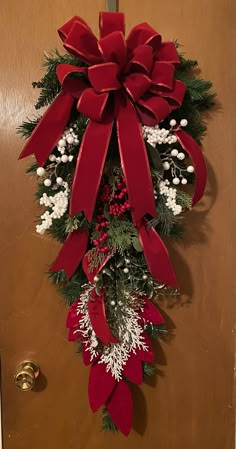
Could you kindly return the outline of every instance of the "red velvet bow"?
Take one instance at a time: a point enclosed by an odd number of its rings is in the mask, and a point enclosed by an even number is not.
[[[155,218],[156,212],[152,182],[145,144],[142,135],[141,124],[154,125],[167,117],[172,110],[181,106],[186,88],[184,83],[174,79],[175,66],[179,64],[179,59],[173,42],[162,43],[160,34],[146,23],[133,27],[126,41],[124,37],[124,15],[120,13],[100,13],[100,39],[98,40],[84,20],[75,16],[58,30],[67,50],[88,66],[82,67],[62,64],[57,67],[57,75],[63,89],[46,112],[32,134],[20,156],[21,158],[34,153],[39,165],[43,165],[58,141],[69,119],[72,107],[75,101],[78,110],[90,119],[81,143],[71,194],[70,214],[73,215],[82,210],[89,221],[91,221],[113,126],[116,125],[118,143],[121,161],[127,187],[133,220],[138,229],[140,239],[149,268],[155,279],[177,288],[177,283],[166,248],[157,233],[153,230],[147,229],[144,217],[148,214]],[[71,256],[71,236],[69,236],[64,247],[53,265],[51,270],[64,269],[70,277],[74,270],[70,261]],[[76,243],[74,252],[77,256],[77,266],[84,255],[83,249],[86,239],[86,235],[77,231],[73,235],[72,239]],[[154,255],[159,256],[158,264],[154,263]],[[78,74],[83,75],[83,79],[78,79]],[[79,238],[83,239],[82,245]]]

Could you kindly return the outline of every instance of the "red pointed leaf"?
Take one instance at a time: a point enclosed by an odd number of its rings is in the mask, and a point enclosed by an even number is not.
[[[142,383],[143,379],[143,374],[142,365],[140,361],[140,359],[136,354],[132,353],[131,353],[129,358],[125,366],[123,371],[123,375],[129,380],[136,384],[140,385]]]
[[[75,326],[78,326],[80,320],[82,316],[80,315],[82,314],[78,314],[77,309],[78,305],[78,301],[75,301],[70,307],[68,313],[66,322],[66,326],[67,328],[71,328]]]
[[[106,404],[106,407],[113,421],[121,432],[127,437],[130,432],[132,424],[133,410],[131,393],[129,387],[125,381],[120,381],[115,388],[109,399]]]
[[[75,327],[70,329],[69,328],[68,337],[68,341],[74,342],[72,341],[81,340],[82,338],[82,334],[81,336],[80,329]]]
[[[143,319],[146,323],[150,322],[153,324],[162,324],[164,321],[163,317],[153,303],[146,298],[144,296],[143,300],[145,301],[144,310],[140,312],[139,313],[139,314]]]
[[[88,394],[89,398],[90,406],[93,412],[97,411],[103,404],[105,404],[113,389],[117,381],[111,374],[110,372],[106,372],[106,365],[96,363],[91,367],[90,371],[88,389]]]

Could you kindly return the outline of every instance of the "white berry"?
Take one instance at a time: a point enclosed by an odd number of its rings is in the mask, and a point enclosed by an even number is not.
[[[165,170],[169,170],[170,166],[169,162],[165,161],[163,164],[164,171]]]
[[[149,277],[146,275],[144,275],[142,276],[143,280],[145,280]]]
[[[63,181],[64,180],[60,177],[57,177],[56,181],[58,185],[62,185]]]
[[[68,161],[68,156],[64,154],[63,156],[62,154],[61,160],[64,164],[65,163]]]
[[[99,277],[97,276],[94,277],[94,282],[98,282],[99,281]]]
[[[185,159],[185,157],[184,153],[180,152],[181,153],[178,153],[177,157],[180,161],[181,160]]]
[[[180,126],[182,127],[186,127],[188,125],[188,121],[186,119],[182,119],[180,122]]]
[[[176,124],[177,123],[175,119],[171,119],[170,122],[169,122],[171,127],[174,127]]]
[[[110,303],[112,306],[116,306],[114,305],[116,304],[115,301],[111,301]]]
[[[50,179],[45,179],[44,181],[44,185],[47,187],[51,186],[52,183]]]
[[[176,157],[178,154],[178,150],[177,149],[173,149],[171,152],[171,156],[172,156]]]
[[[58,146],[61,147],[65,147],[66,145],[66,143],[64,139],[60,139],[58,143]]]
[[[126,273],[129,273],[129,269],[128,268],[124,268],[123,272],[124,270],[124,273],[128,274]]]
[[[45,169],[42,167],[38,167],[37,170],[37,175],[41,177],[42,176],[45,174]]]
[[[172,182],[173,182],[174,185],[178,185],[180,183],[180,179],[176,177],[175,177]]]
[[[49,160],[53,162],[54,161],[56,160],[56,156],[54,154],[50,154],[52,155],[49,155]]]
[[[194,167],[190,165],[190,166],[187,167],[187,171],[190,173],[193,173],[194,171]]]
[[[69,155],[68,159],[70,163],[73,159],[75,157],[73,155]]]
[[[69,135],[67,138],[68,145],[69,144],[73,144],[74,142],[74,138],[73,137]]]
[[[130,259],[125,259],[125,262],[128,264],[130,264]]]
[[[184,185],[188,184],[187,183],[187,179],[186,178],[182,178],[181,183]]]

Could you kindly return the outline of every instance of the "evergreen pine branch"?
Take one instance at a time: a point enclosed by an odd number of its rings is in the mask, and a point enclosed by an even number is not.
[[[27,167],[25,171],[27,175],[28,174],[34,174],[35,176],[38,166],[38,165],[35,161],[34,163]]]
[[[83,290],[83,286],[87,280],[86,276],[81,268],[82,267],[79,267],[75,274],[72,277],[72,278],[59,288],[59,292],[64,299],[65,299],[68,306],[69,306],[79,298]]]
[[[26,139],[31,135],[41,118],[40,116],[33,116],[35,117],[31,119],[29,118],[20,125],[17,129],[17,134],[18,134],[22,135],[20,136]]]
[[[156,371],[155,367],[151,364],[147,362],[143,362],[143,376],[147,376],[149,377],[153,376],[156,372]]]
[[[49,270],[48,274],[47,272],[49,280],[55,285],[61,284],[65,282],[66,282],[67,278],[66,279],[66,274],[64,270],[60,270],[55,272],[50,272]]]
[[[164,324],[147,324],[149,325],[145,326],[145,332],[149,335],[147,336],[152,337],[158,340],[162,339],[161,338],[161,337],[166,336],[168,332]]]
[[[118,429],[114,422],[112,420],[109,413],[108,412],[106,408],[107,407],[104,407],[102,413],[102,429],[103,431],[107,431],[118,432]]]
[[[65,215],[60,219],[54,219],[52,225],[46,231],[48,235],[49,235],[61,243],[63,243],[68,235],[67,232],[66,228],[66,224]]]
[[[52,53],[48,54],[45,53],[45,58],[43,63],[43,67],[46,68],[46,73],[40,81],[34,82],[32,84],[33,88],[37,88],[41,89],[38,100],[35,105],[35,109],[39,109],[50,104],[54,99],[61,89],[61,85],[57,77],[56,73],[56,69],[59,64],[71,64],[77,66],[81,66],[81,62],[77,58],[70,54],[60,55],[59,51],[55,49]]]

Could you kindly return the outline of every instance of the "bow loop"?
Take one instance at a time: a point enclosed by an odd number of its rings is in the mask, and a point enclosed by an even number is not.
[[[79,22],[82,23],[92,34],[92,31],[88,25],[84,20],[84,19],[78,16],[74,16],[61,27],[58,29],[58,33],[62,41],[64,42],[67,38],[75,22]]]
[[[144,94],[149,88],[151,86],[151,82],[150,78],[146,75],[139,73],[131,73],[123,82],[123,84],[128,94],[132,99],[132,100],[135,104]]]
[[[129,50],[132,50],[137,47],[141,45],[148,45],[152,47],[154,51],[155,52],[156,52],[160,49],[161,45],[161,35],[152,28],[149,24],[145,23],[141,23],[133,28],[130,33],[127,39],[127,45]]]
[[[179,57],[175,46],[173,42],[163,42],[157,52],[156,55],[158,61],[163,61],[168,62],[175,65],[176,66],[178,66],[180,63]]]
[[[80,21],[74,21],[70,30],[64,42],[64,46],[67,51],[77,57],[82,61],[88,64],[95,64],[103,61],[99,50],[98,45],[97,39],[85,22],[78,20]]]
[[[174,73],[175,69],[173,65],[162,61],[156,61],[153,67],[151,78],[152,78],[152,83],[157,86],[161,86],[166,88],[170,91],[173,87],[174,77]]]
[[[110,34],[114,32],[115,31],[119,31],[123,34],[125,34],[125,17],[123,13],[119,12],[101,12],[99,16],[99,22],[100,36],[101,38]]]
[[[141,45],[135,48],[134,48],[132,52],[132,56],[126,67],[125,72],[127,73],[130,71],[144,71],[144,73],[149,74],[152,68],[153,62],[153,48],[148,45]]]
[[[119,72],[119,68],[117,64],[113,62],[109,62],[102,64],[96,65],[89,67],[88,72],[88,77],[95,91],[99,93],[106,92],[114,90],[118,90],[121,86],[117,78],[118,72]]]
[[[124,36],[121,32],[117,31],[110,34],[106,36],[99,40],[98,45],[99,48],[105,62],[114,62],[118,64],[121,70],[125,64],[127,59],[127,49],[126,42]]]

